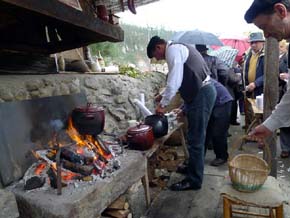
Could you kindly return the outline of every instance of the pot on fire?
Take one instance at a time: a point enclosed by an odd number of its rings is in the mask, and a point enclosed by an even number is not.
[[[140,150],[147,150],[151,148],[154,142],[154,137],[152,127],[147,125],[141,124],[137,125],[137,126],[129,128],[127,132],[127,140],[128,144],[131,149]]]
[[[103,131],[105,122],[105,116],[104,109],[101,107],[97,107],[90,103],[88,103],[86,107],[82,107],[76,108],[72,111],[72,116],[71,114],[73,124],[74,126],[81,135],[97,135],[101,133]]]

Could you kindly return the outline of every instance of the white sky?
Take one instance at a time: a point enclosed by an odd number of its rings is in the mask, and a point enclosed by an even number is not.
[[[121,22],[124,23],[146,27],[146,26],[153,27],[163,27],[168,30],[180,31],[183,30],[192,30],[197,29],[214,33],[218,35],[238,36],[253,31],[260,31],[253,25],[247,24],[244,18],[244,14],[254,0],[198,0],[200,1],[192,0],[160,0],[160,1],[136,8],[137,14],[135,15],[128,11],[118,14],[121,18]]]

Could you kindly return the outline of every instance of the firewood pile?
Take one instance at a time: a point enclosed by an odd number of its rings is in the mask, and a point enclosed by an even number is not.
[[[101,217],[99,218],[131,218],[133,217],[131,212],[129,204],[125,196],[126,195],[123,195],[121,196],[106,208],[107,209],[103,212]]]
[[[176,149],[173,148],[168,146],[162,146],[164,147],[160,148],[158,152],[152,156],[149,160],[149,164],[148,175],[151,187],[159,187],[162,189],[166,187],[170,177],[170,173],[176,171],[178,165],[184,161],[184,157],[180,156],[179,155]]]

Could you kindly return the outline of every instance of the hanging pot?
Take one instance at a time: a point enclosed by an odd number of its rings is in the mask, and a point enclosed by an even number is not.
[[[109,17],[107,9],[105,5],[98,5],[96,6],[97,10],[97,15],[99,19],[100,17],[100,19],[105,21],[109,21]]]
[[[154,138],[153,134],[152,127],[142,124],[137,125],[137,126],[129,128],[127,132],[127,140],[128,144],[131,149],[140,150],[147,150],[151,148],[154,142]]]
[[[86,107],[82,107],[76,108],[72,111],[72,121],[74,126],[81,135],[97,135],[101,133],[103,131],[105,122],[105,116],[104,109],[100,107],[96,107],[92,105],[94,104],[88,103]]]
[[[166,135],[168,132],[168,120],[166,116],[165,115],[157,114],[153,114],[155,115],[150,115],[146,117],[145,118],[145,124],[151,126],[153,130],[153,133],[155,138],[159,138]]]

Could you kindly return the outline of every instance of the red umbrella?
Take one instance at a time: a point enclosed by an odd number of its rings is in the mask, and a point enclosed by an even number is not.
[[[235,60],[238,62],[243,59],[242,58],[243,54],[249,49],[250,45],[248,41],[248,38],[240,38],[236,37],[238,38],[222,38],[220,39],[226,47],[227,46],[231,46],[233,48],[238,50],[238,53]],[[215,49],[220,48],[217,46],[211,46]]]

